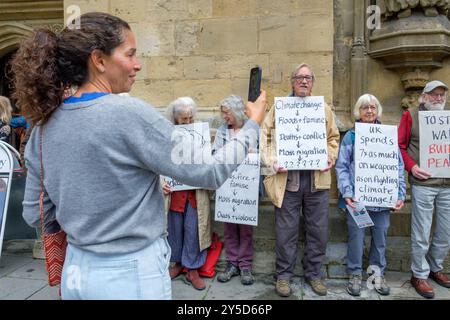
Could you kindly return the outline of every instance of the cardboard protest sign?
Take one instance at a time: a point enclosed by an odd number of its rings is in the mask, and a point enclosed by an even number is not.
[[[250,225],[257,226],[258,222],[258,205],[259,189],[260,167],[259,154],[253,153],[249,153],[244,162],[234,171],[229,179],[216,191],[215,212],[215,220],[225,222]]]
[[[420,167],[424,170],[431,174],[431,177],[436,178],[450,178],[450,111],[420,111],[419,114],[420,138]]]
[[[177,139],[177,143],[172,153],[172,161],[176,164],[182,165],[185,164],[198,164],[209,163],[211,156],[211,148],[209,123],[197,123],[175,126],[175,131],[172,138]],[[162,176],[162,179],[171,187],[172,191],[178,191],[199,189],[201,188],[186,185],[170,177]],[[189,146],[192,148],[187,148]]]
[[[327,168],[328,156],[324,97],[318,96],[313,97],[279,97],[275,98],[275,117],[276,139],[276,148],[278,164],[289,170],[315,170]]]
[[[166,176],[162,176],[163,181],[171,188],[172,192],[177,191],[193,190],[198,189],[202,189],[199,187],[195,187],[184,184],[172,178]]]
[[[355,197],[357,201],[367,206],[394,208],[398,199],[399,177],[399,159],[397,127],[395,126],[361,123],[356,123],[355,128]]]
[[[14,166],[15,164],[10,150],[11,146],[3,142],[0,142],[0,257],[1,255],[2,247],[5,230],[6,222],[6,214],[7,216],[9,198],[10,194],[11,184]]]

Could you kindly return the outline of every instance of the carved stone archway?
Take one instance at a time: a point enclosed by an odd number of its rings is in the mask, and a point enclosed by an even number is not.
[[[9,22],[0,22],[0,58],[12,51],[16,49],[19,45],[22,39],[27,36],[32,32],[32,28],[28,26],[19,23]]]

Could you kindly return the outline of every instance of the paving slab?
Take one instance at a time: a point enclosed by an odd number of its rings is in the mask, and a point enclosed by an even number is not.
[[[292,295],[289,297],[280,297],[276,292],[276,278],[272,275],[267,275],[260,277],[261,281],[266,285],[266,290],[263,294],[255,298],[255,300],[302,300],[303,298],[301,286],[302,286],[301,277],[295,275],[291,280],[291,285]]]
[[[259,296],[263,296],[271,289],[272,285],[263,277],[255,276],[255,282],[251,285],[242,285],[239,278],[241,277],[237,276],[232,278],[229,282],[223,283],[219,282],[215,277],[213,284],[206,297],[207,300],[219,300],[217,299],[226,300],[257,300]]]
[[[314,293],[309,285],[305,283],[304,278],[298,275],[294,276],[291,280],[293,294],[287,298],[279,297],[275,291],[275,278],[273,274],[255,274],[255,284],[248,286],[241,285],[239,276],[233,277],[228,283],[221,283],[217,281],[217,275],[213,278],[204,278],[207,288],[201,291],[197,290],[184,280],[184,274],[172,281],[172,295],[174,300],[303,300],[412,300],[424,300],[421,296],[416,293],[410,282],[410,273],[394,272],[388,271],[386,275],[387,282],[391,289],[391,296],[381,296],[374,290],[368,290],[365,284],[366,274],[363,280],[363,287],[360,297],[352,297],[346,291],[347,279],[325,279],[328,289],[328,295],[324,297],[319,296]],[[48,287],[44,261],[33,259],[27,255],[11,255],[4,252],[0,261],[0,300],[6,299],[31,300],[58,300],[58,287]],[[435,290],[436,296],[435,300],[450,300],[450,289],[444,288],[429,280]]]
[[[46,286],[47,286],[47,282],[42,280],[26,279],[4,277],[0,279],[0,300],[25,300]]]
[[[400,287],[396,287],[392,286],[391,289],[391,294],[388,296],[381,296],[381,300],[412,300],[410,299],[419,300],[426,300],[418,294],[412,286],[409,279]],[[435,292],[435,296],[434,300],[450,300],[450,289],[445,288],[437,284],[433,280],[428,280],[429,283],[433,288]]]
[[[439,300],[443,299],[446,300],[450,300],[450,289],[448,288],[443,287],[439,285],[435,282],[433,280],[429,279],[428,281],[433,288],[435,292],[435,299],[439,299]]]
[[[254,284],[245,286],[241,284],[239,276],[234,277],[228,282],[222,283],[217,280],[217,275],[213,278],[204,278],[207,288],[201,291],[195,289],[184,280],[184,274],[172,280],[172,296],[174,300],[263,300],[276,299],[281,298],[276,295],[274,290],[275,284],[273,276],[263,275],[255,275],[255,280]],[[295,286],[299,292],[299,285],[294,286],[295,291]],[[296,296],[292,296],[295,300]]]
[[[45,268],[45,264],[44,260],[33,259],[31,262],[17,269],[13,272],[9,274],[8,273],[8,277],[20,278],[25,279],[44,280],[47,281],[48,277]]]
[[[202,278],[205,282],[206,286],[206,290],[197,290],[190,284],[185,280],[185,275],[181,274],[176,278],[172,280],[172,300],[202,300],[206,299],[206,296],[212,285],[213,285],[214,279],[208,278]]]
[[[0,278],[4,276],[9,274],[17,269],[21,268],[23,266],[32,262],[33,258],[25,256],[8,255],[2,254],[1,258],[0,259]]]
[[[306,300],[380,300],[378,293],[374,290],[367,289],[365,282],[363,281],[362,285],[361,294],[359,297],[355,297],[348,294],[346,290],[347,282],[349,281],[345,280],[328,279],[324,281],[326,283],[328,290],[327,296],[320,296],[314,293],[310,285],[305,282],[303,284],[303,299]]]
[[[45,287],[38,291],[27,299],[28,300],[60,300],[58,292],[59,288],[58,286],[54,287],[49,287],[51,286],[47,285]]]

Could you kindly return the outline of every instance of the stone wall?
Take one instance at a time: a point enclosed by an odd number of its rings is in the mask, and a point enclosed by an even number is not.
[[[338,119],[342,122],[340,129],[346,128],[351,125],[351,117],[350,112],[351,108],[350,89],[351,65],[350,67],[351,54],[353,39],[353,0],[343,0],[339,1],[333,1],[334,5],[334,33],[335,31],[334,42],[333,87],[333,102]]]
[[[247,97],[249,69],[259,64],[263,70],[263,88],[267,90],[271,102],[275,96],[283,96],[290,93],[289,75],[293,68],[301,62],[308,62],[314,67],[317,77],[314,95],[324,95],[328,102],[332,103],[333,87],[333,3],[328,0],[309,1],[305,0],[288,0],[282,1],[258,0],[135,0],[64,0],[65,7],[72,4],[79,5],[82,13],[95,10],[107,12],[118,16],[129,22],[137,37],[139,55],[143,68],[131,93],[140,97],[158,107],[164,107],[172,100],[179,96],[192,96],[200,106],[200,118],[207,118],[218,114],[217,105],[220,100],[232,93]]]

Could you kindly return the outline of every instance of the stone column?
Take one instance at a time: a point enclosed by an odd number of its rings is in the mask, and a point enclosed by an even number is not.
[[[354,105],[359,97],[367,91],[367,68],[368,60],[365,35],[366,11],[366,1],[354,0],[354,31],[351,64],[351,104],[350,108],[352,111]]]

